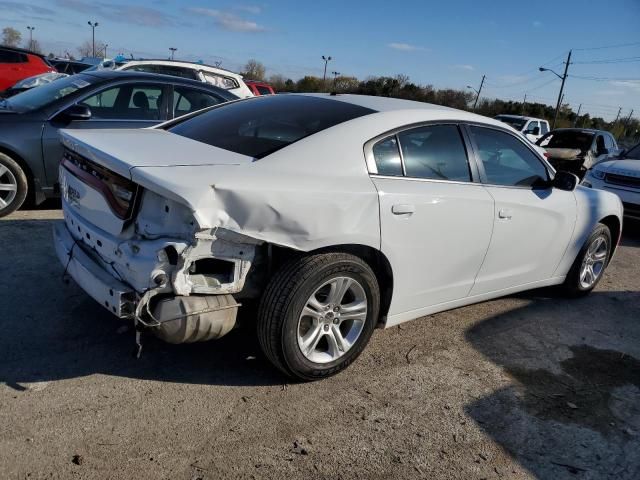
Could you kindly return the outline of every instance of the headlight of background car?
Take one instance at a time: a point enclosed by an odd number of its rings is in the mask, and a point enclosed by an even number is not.
[[[593,168],[591,171],[591,174],[594,178],[602,180],[605,176],[605,172],[597,168]]]

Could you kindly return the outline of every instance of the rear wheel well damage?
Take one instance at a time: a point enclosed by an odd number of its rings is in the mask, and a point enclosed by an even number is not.
[[[348,253],[360,258],[368,264],[374,272],[380,289],[380,322],[384,324],[390,306],[393,292],[393,272],[389,261],[385,255],[379,250],[365,245],[357,244],[344,244],[321,248],[307,252],[301,252],[289,248],[267,243],[265,246],[268,252],[269,265],[267,269],[269,279],[280,266],[297,256],[327,253]]]

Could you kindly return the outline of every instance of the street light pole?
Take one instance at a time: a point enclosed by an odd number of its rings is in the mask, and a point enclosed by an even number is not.
[[[95,48],[95,28],[99,25],[98,22],[94,22],[88,21],[88,26],[89,24],[92,28],[92,56],[94,59],[96,55]]]
[[[176,50],[177,52],[177,48],[173,47],[169,47],[169,49],[171,52],[171,60],[174,60],[174,56]]]
[[[334,79],[333,86],[335,90],[338,75],[340,75],[340,72],[335,71],[331,71],[332,75],[334,75]]]
[[[552,129],[554,129],[556,124],[560,106],[563,95],[563,91],[566,79],[568,75],[567,74],[570,62],[572,52],[570,49],[567,59],[565,63],[565,68],[563,76],[556,73],[556,72],[550,69],[539,67],[539,71],[543,72],[544,71],[549,71],[557,76],[562,81],[557,103],[553,122]]]
[[[105,59],[107,56],[107,52],[108,44],[105,44],[104,47],[103,59]]]
[[[29,29],[30,35],[29,50],[33,50],[33,30],[35,30],[35,27],[31,26],[27,26],[28,31]]]
[[[332,57],[330,56],[324,56],[323,54],[322,58],[324,62],[324,67],[323,84],[326,84],[326,80],[327,66],[328,62],[332,60]]]
[[[472,89],[475,93],[476,91],[476,96],[472,110],[473,111],[475,111],[483,86],[486,77],[487,76],[483,75],[480,86],[478,90],[469,85],[468,84],[467,88]]]

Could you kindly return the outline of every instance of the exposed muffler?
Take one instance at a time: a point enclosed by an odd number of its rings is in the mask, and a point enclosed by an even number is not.
[[[154,299],[150,309],[153,319],[157,322],[150,330],[159,338],[169,343],[176,344],[206,341],[220,338],[232,330],[236,323],[237,312],[240,305],[235,300],[232,295],[225,294],[223,295],[201,295],[162,297]]]

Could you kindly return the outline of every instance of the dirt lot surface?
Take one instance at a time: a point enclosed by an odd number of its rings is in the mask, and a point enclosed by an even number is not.
[[[238,330],[214,343],[172,346],[148,338],[141,360],[132,359],[134,332],[87,297],[77,285],[62,283],[62,269],[52,251],[51,223],[62,216],[58,210],[22,211],[0,221],[0,478],[213,479],[217,478],[326,479],[441,478],[640,479],[640,225],[628,223],[620,249],[598,289],[586,299],[566,300],[549,291],[536,291],[439,314],[376,333],[360,359],[344,373],[319,383],[290,384],[262,358],[251,332]]]

